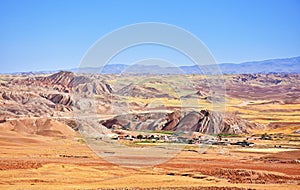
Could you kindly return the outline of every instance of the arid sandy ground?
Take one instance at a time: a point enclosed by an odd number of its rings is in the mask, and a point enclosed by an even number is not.
[[[74,136],[74,139],[67,138],[32,136],[23,135],[13,132],[1,132],[0,135],[0,180],[0,189],[91,189],[114,188],[131,188],[135,187],[144,188],[164,188],[169,189],[172,187],[215,187],[216,190],[220,187],[262,189],[299,189],[300,175],[299,150],[276,149],[274,148],[268,151],[260,151],[256,152],[255,149],[230,146],[212,146],[204,153],[198,153],[196,148],[191,146],[187,147],[174,158],[165,163],[156,166],[144,168],[126,168],[110,163],[95,155],[81,139]]]

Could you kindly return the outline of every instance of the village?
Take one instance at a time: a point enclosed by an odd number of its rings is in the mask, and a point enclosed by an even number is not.
[[[254,141],[265,140],[272,140],[271,136],[264,134],[260,136],[256,135],[248,136],[242,136],[226,134],[212,135],[208,135],[197,133],[195,133],[192,135],[181,133],[169,133],[162,131],[145,133],[147,132],[136,133],[138,132],[132,133],[126,132],[126,133],[119,131],[115,131],[115,133],[106,135],[111,140],[116,141],[121,143],[123,142],[144,143],[153,143],[151,144],[160,143],[173,143],[188,144],[192,144],[199,145],[197,144],[218,145],[222,146],[235,145],[245,147],[252,147],[255,145]],[[100,140],[103,138],[99,138],[96,140]]]

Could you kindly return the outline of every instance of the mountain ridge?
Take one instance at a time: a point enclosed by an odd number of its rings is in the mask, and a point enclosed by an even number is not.
[[[265,74],[272,73],[300,73],[300,56],[295,57],[275,59],[270,59],[259,61],[251,61],[239,63],[226,63],[216,64],[219,68],[221,73],[226,74],[252,74],[261,73]],[[122,64],[110,65],[106,65],[102,68],[94,68],[94,71],[100,71],[104,74],[120,74],[123,72],[127,74],[211,74],[215,73],[214,69],[209,65],[204,65],[200,67],[197,65],[190,66],[168,67],[161,67],[158,65],[149,65],[143,66],[141,65],[133,66]],[[81,68],[76,70],[80,71],[85,72],[88,68]],[[200,70],[204,70],[204,72]]]
[[[209,65],[204,65],[200,67],[197,65],[188,66],[168,67],[162,67],[158,65],[133,65],[135,66],[124,64],[108,64],[102,67],[84,67],[80,68],[63,69],[63,70],[78,73],[85,73],[118,74],[144,74],[211,74],[215,73],[215,68],[213,68]],[[295,57],[274,59],[268,59],[260,61],[250,61],[239,63],[222,63],[216,65],[220,69],[220,73],[225,74],[257,74],[280,73],[300,73],[300,56]],[[19,74],[23,75],[34,74],[45,74],[54,73],[62,70],[55,70],[53,71],[19,72],[9,73],[6,74]],[[210,72],[211,69],[214,72]],[[206,72],[200,70],[205,70]]]

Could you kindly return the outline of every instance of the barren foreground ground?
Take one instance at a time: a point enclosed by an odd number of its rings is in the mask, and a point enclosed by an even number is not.
[[[145,168],[126,168],[112,164],[96,156],[80,138],[67,139],[37,136],[30,136],[23,135],[13,132],[6,132],[2,131],[0,135],[0,189],[84,189],[129,188],[137,187],[142,188],[156,188],[169,189],[183,187],[196,189],[201,188],[214,189],[233,188],[237,189],[241,188],[252,189],[299,189],[300,177],[299,150],[280,148],[265,149],[261,148],[246,148],[231,146],[212,146],[204,153],[198,153],[194,146],[187,147],[176,157],[165,163],[156,166]]]

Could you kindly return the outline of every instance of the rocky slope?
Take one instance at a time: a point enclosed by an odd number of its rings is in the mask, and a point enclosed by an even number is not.
[[[130,84],[128,85],[116,92],[118,95],[134,97],[151,98],[173,98],[172,96],[167,93],[165,93],[155,88],[149,87],[142,85]]]
[[[0,131],[11,131],[26,135],[26,134],[35,135],[49,136],[56,137],[73,137],[77,136],[76,132],[66,125],[54,119],[48,118],[31,118],[33,119],[27,118],[29,119],[20,119],[7,121],[0,123]]]
[[[54,116],[59,112],[71,112],[74,108],[74,96],[78,99],[83,96],[102,95],[103,102],[108,101],[108,97],[112,91],[112,88],[104,80],[82,75],[76,76],[70,72],[61,71],[61,72],[46,76],[13,77],[12,79],[1,83],[0,88],[0,111],[1,115],[0,119],[15,117],[24,117],[33,116],[38,117],[45,116],[50,117]]]
[[[25,75],[0,76],[0,120],[4,120],[11,118],[42,117],[55,118],[69,118],[78,116],[77,111],[89,117],[89,113],[108,115],[116,114],[120,115],[110,120],[102,121],[102,124],[108,128],[122,128],[132,130],[136,129],[143,130],[168,130],[172,131],[181,130],[188,130],[197,131],[205,133],[247,133],[255,128],[259,129],[263,127],[256,123],[252,123],[238,117],[229,113],[223,115],[219,113],[211,111],[191,112],[181,113],[174,111],[177,107],[176,102],[182,100],[189,102],[191,99],[203,101],[205,105],[211,102],[212,91],[210,92],[209,84],[204,76],[152,76],[156,82],[140,83],[133,83],[139,81],[147,81],[148,76],[125,76],[123,81],[116,84],[116,75],[94,75],[84,74],[76,75],[70,72],[64,71],[49,75]],[[235,75],[223,76],[226,80],[226,97],[236,99],[246,102],[245,107],[250,101],[253,106],[257,104],[264,106],[264,104],[293,105],[300,103],[300,88],[299,84],[300,78],[300,74],[245,74],[241,75]],[[156,113],[134,114],[121,115],[130,112],[133,107],[138,113],[142,111],[151,111],[156,110]],[[173,112],[167,114],[160,109],[166,109]],[[289,124],[286,122],[280,122],[280,127]],[[284,109],[292,113],[296,108],[291,111],[289,106]],[[297,127],[299,123],[295,122],[290,124]],[[185,107],[181,109],[194,110],[198,110]],[[176,92],[181,99],[174,97]],[[142,99],[147,100],[138,102],[137,99]],[[96,120],[93,126],[99,125]],[[172,106],[164,106],[165,102]],[[168,91],[169,88],[174,91]],[[156,101],[156,104],[150,104]],[[252,110],[258,109],[253,107]]]
[[[265,75],[261,74],[244,74],[242,75],[236,75],[231,78],[231,80],[227,80],[226,85],[226,89],[227,95],[231,97],[248,99],[252,100],[256,100],[258,99],[263,100],[280,101],[287,104],[294,103],[300,103],[300,85],[299,83],[300,79],[300,75],[296,74],[269,74]]]
[[[154,112],[156,113],[130,114],[117,116],[112,119],[106,120],[100,123],[108,128],[118,129],[135,130],[157,130],[180,131],[188,131],[199,132],[207,134],[211,134],[228,133],[233,134],[250,133],[251,129],[263,129],[265,125],[261,125],[256,123],[249,122],[234,115],[230,114],[223,114],[216,112],[204,110],[199,111],[201,112],[195,112],[195,111],[182,114],[178,111],[170,113]]]

